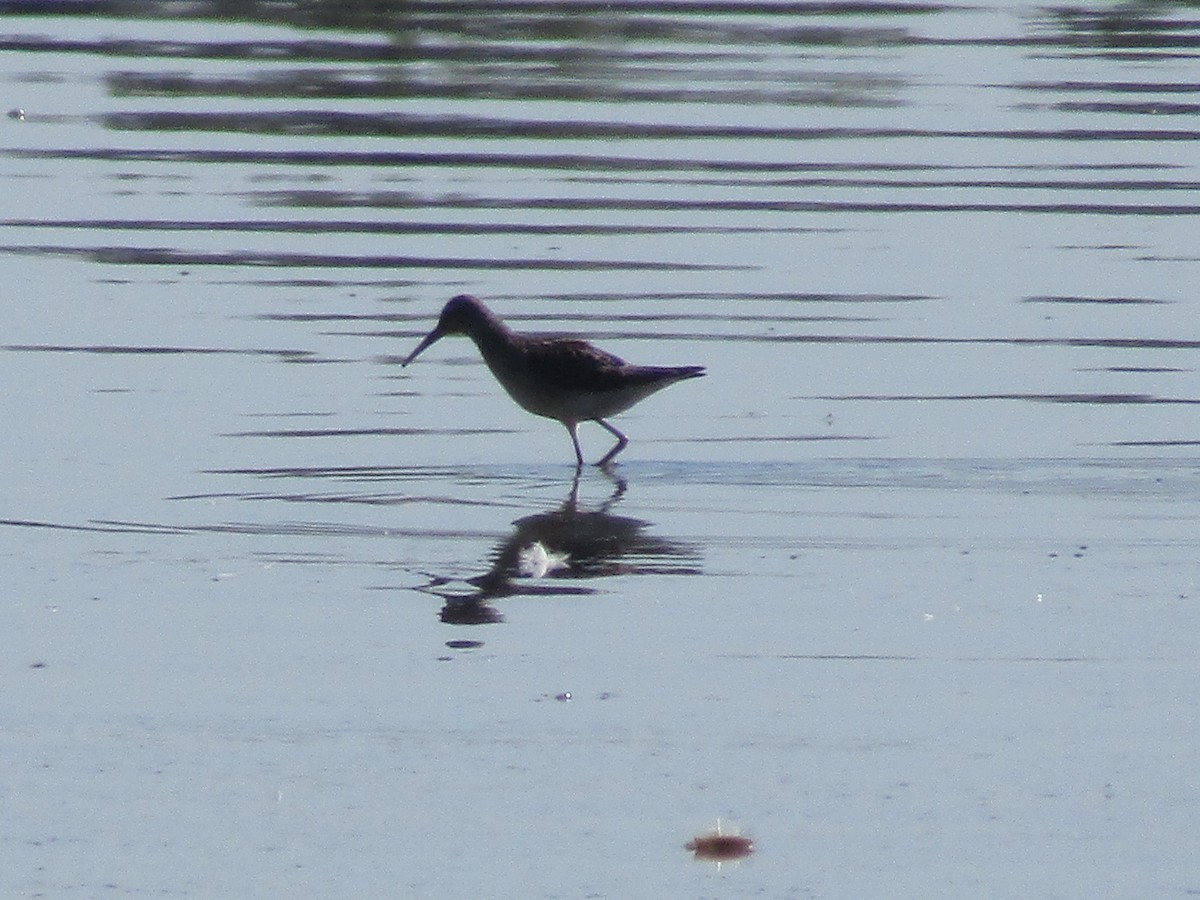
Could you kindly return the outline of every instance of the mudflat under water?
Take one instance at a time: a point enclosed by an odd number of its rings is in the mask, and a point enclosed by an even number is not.
[[[0,494],[6,659],[0,714],[0,891],[4,896],[837,897],[1180,897],[1194,894],[1200,609],[1197,255],[1200,22],[1192,6],[677,3],[134,4],[0,6],[0,252],[8,286],[0,314],[5,439]],[[616,420],[632,441],[611,471],[575,470],[564,429],[523,413],[498,390],[469,342],[447,340],[400,368],[449,295],[475,292],[519,330],[577,333],[635,362],[706,365],[708,377],[674,386]],[[718,822],[752,836],[756,852],[735,865],[696,862],[683,845]],[[601,457],[611,437],[585,424],[585,455]]]

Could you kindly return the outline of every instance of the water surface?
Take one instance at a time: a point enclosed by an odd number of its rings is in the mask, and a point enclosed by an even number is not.
[[[4,5],[0,249],[10,286],[0,316],[6,446],[0,496],[9,652],[0,751],[7,761],[0,882],[7,896],[319,896],[1185,896],[1200,890],[1194,867],[1198,543],[1197,112],[1200,23],[1190,5],[625,3]],[[635,362],[707,365],[707,378],[670,388],[619,419],[632,441],[612,472],[574,472],[568,435],[503,398],[468,342],[443,341],[407,370],[398,367],[454,292],[478,293],[518,329],[578,333]],[[754,836],[757,852],[738,866],[697,864],[682,846],[721,819]],[[536,541],[563,562],[540,578],[522,572],[522,553]],[[585,424],[584,453],[598,459],[611,438]]]

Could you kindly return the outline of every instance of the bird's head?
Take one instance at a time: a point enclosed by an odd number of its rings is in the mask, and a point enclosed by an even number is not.
[[[491,315],[478,299],[470,295],[463,294],[454,297],[446,303],[433,330],[426,336],[403,362],[401,366],[406,366],[425,350],[443,337],[450,335],[470,335],[479,323],[488,319]]]

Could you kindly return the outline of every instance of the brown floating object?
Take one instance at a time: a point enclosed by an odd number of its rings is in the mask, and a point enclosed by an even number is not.
[[[738,834],[727,834],[722,832],[719,820],[715,831],[695,837],[685,845],[685,849],[692,852],[696,859],[718,863],[741,859],[751,854],[755,848],[752,838]]]

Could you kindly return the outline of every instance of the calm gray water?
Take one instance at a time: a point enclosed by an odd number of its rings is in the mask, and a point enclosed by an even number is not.
[[[1197,894],[1200,595],[1200,309],[1200,16],[1191,4],[682,3],[5,3],[0,6],[0,254],[8,285],[0,309],[5,446],[0,478],[5,663],[0,706],[0,895],[18,897],[1182,897]],[[671,387],[617,420],[632,440],[613,471],[575,474],[568,435],[503,397],[468,342],[444,340],[403,371],[399,366],[453,293],[475,292],[520,330],[578,333],[635,362],[707,365],[708,377]],[[720,821],[755,838],[753,856],[721,867],[693,860],[683,844]],[[520,554],[536,541],[564,562],[542,578],[521,574]],[[584,454],[598,459],[612,439],[583,425]]]

